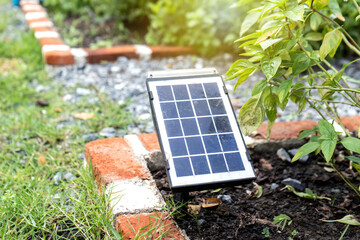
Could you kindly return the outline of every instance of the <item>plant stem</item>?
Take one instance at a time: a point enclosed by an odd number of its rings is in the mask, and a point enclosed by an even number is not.
[[[351,44],[346,37],[342,34],[343,35],[343,39],[346,45],[357,54],[360,56],[360,51],[354,47],[355,46]]]
[[[358,98],[356,93],[353,95],[355,96],[353,96],[346,91],[345,92],[354,102],[355,103],[359,103]],[[327,61],[324,58],[324,63],[336,73],[338,73],[338,70],[334,67]],[[347,88],[351,88],[351,87],[346,80],[342,77],[341,76],[342,81],[343,81]],[[339,87],[342,87],[342,85],[338,82],[336,82]]]
[[[337,88],[326,86],[304,86],[303,89],[325,89],[335,91],[347,91],[356,93],[360,93],[360,90],[353,89],[349,88]]]
[[[346,129],[345,127],[340,120],[340,118],[337,113],[338,112],[334,111],[334,109],[330,107],[327,101],[324,101],[324,102],[328,109],[330,109],[330,110],[335,117],[335,118],[337,121],[337,122],[341,127],[347,136],[350,137],[350,135]]]
[[[353,103],[346,102],[340,101],[331,100],[327,100],[328,103],[341,104],[343,104],[351,106],[357,107],[357,105]],[[314,99],[315,101],[319,102],[323,101],[320,99]]]
[[[347,224],[347,225],[345,229],[341,235],[339,239],[340,240],[342,240],[350,225],[351,224]]]
[[[353,3],[357,9],[360,15],[360,8],[356,1],[357,0],[352,0]]]
[[[324,18],[330,21],[342,30],[345,35],[346,35],[348,39],[349,38],[354,46],[358,49],[360,49],[359,45],[356,42],[349,34],[345,29],[341,27],[338,23],[329,17],[325,15],[317,10],[313,8],[310,8],[314,11],[320,15]]]
[[[347,184],[350,188],[354,190],[354,191],[358,196],[360,199],[360,192],[357,188],[357,187],[353,185],[349,179],[342,173],[340,169],[338,169],[334,163],[335,162],[331,162],[331,166],[340,176]]]

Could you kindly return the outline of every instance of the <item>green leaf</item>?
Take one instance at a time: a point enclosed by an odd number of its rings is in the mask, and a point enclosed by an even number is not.
[[[286,80],[282,82],[279,87],[279,91],[278,96],[280,104],[281,103],[285,102],[284,101],[289,95],[292,84],[292,80]]]
[[[322,44],[320,48],[320,59],[323,60],[324,60],[327,55],[331,56],[332,58],[335,54],[337,49],[341,42],[342,38],[341,32],[339,30],[335,29],[325,34]]]
[[[236,40],[233,42],[235,43],[251,39],[257,38],[263,33],[259,32],[254,32],[256,33],[252,33]]]
[[[329,0],[329,4],[328,5],[330,9],[337,18],[342,21],[345,21],[345,19],[342,14],[337,0]]]
[[[355,18],[355,22],[356,22],[360,19],[360,15],[359,15]]]
[[[297,5],[297,6],[293,8],[290,10],[284,12],[284,15],[288,18],[293,21],[303,21],[304,9],[304,5]]]
[[[259,97],[260,99],[261,94],[260,94],[250,98],[241,108],[239,114],[239,124],[242,131],[245,135],[249,135],[250,134],[258,128],[264,122],[265,118],[265,111],[263,106],[261,103]]]
[[[337,140],[325,140],[321,142],[321,150],[324,155],[326,162],[330,162],[330,161],[332,158],[337,142]]]
[[[311,41],[321,41],[323,38],[322,34],[318,32],[310,32],[305,35],[305,39]]]
[[[256,67],[256,65],[255,65],[248,60],[244,59],[239,59],[233,63],[228,71],[227,70],[226,76],[227,76],[226,80],[230,80],[235,78],[241,75],[243,76],[249,73],[248,69],[252,69],[252,72]],[[246,79],[247,78],[243,79],[246,80]]]
[[[358,163],[360,163],[360,158],[359,157],[351,156],[346,156],[344,157],[351,161]]]
[[[300,158],[314,151],[319,147],[320,147],[320,143],[316,142],[308,142],[298,149],[297,153],[295,155],[292,160],[292,162],[294,162]]]
[[[267,85],[267,83],[266,79],[261,79],[263,80],[257,81],[252,90],[252,96],[254,96],[258,94],[264,90]]]
[[[351,215],[346,215],[346,216],[340,219],[334,220],[323,220],[321,221],[328,222],[337,222],[351,225],[360,226],[360,222],[357,220],[355,216]]]
[[[267,137],[265,138],[269,139],[271,133],[271,129],[273,128],[275,121],[269,121],[267,127]]]
[[[237,74],[238,80],[235,86],[234,85],[234,89],[235,89],[239,86],[251,75],[257,70],[253,68],[246,68],[248,69],[241,70],[239,74]]]
[[[360,174],[360,164],[352,163],[352,165]]]
[[[312,190],[308,188],[305,189],[305,192],[298,192],[294,189],[295,188],[289,185],[286,185],[285,187],[280,190],[287,189],[292,192],[296,195],[302,198],[309,199],[325,199],[331,201],[331,198],[320,196],[316,196],[318,195],[314,194]]]
[[[261,68],[263,72],[267,78],[268,81],[270,81],[276,73],[281,63],[281,57],[277,57],[270,59],[268,57],[264,57],[261,62]]]
[[[344,72],[347,67],[355,62],[360,60],[360,58],[357,59],[351,62],[347,63],[342,66],[341,70],[336,73],[333,78],[333,80],[338,82],[341,79]]]
[[[315,2],[314,7],[318,10],[319,10],[325,7],[329,4],[329,0],[315,0]]]
[[[240,36],[241,36],[246,32],[256,23],[259,18],[261,14],[260,12],[252,12],[248,14],[247,15],[243,21],[242,25],[241,26]]]
[[[299,135],[298,140],[304,139],[305,138],[309,136],[315,132],[314,129],[304,129],[306,130],[302,130]]]
[[[322,18],[319,14],[315,13],[313,13],[310,17],[310,26],[313,31],[317,31],[322,22]]]
[[[310,65],[310,60],[308,56],[304,53],[302,52],[297,54],[295,58],[294,62],[292,66],[293,74],[295,76],[304,71],[307,70]]]
[[[269,39],[260,43],[261,48],[264,50],[278,42],[282,40],[282,38],[279,38],[275,39]]]
[[[318,121],[318,125],[320,134],[325,137],[329,139],[332,139],[333,135],[334,137],[335,131],[334,126],[332,124],[325,120],[322,119]]]
[[[352,137],[347,137],[343,139],[342,138],[341,142],[345,148],[351,151],[358,153],[360,153],[360,139]]]

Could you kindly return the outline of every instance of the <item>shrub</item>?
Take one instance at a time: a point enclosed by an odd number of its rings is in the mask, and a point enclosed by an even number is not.
[[[218,0],[214,1],[196,0],[181,0],[177,1],[165,0],[160,0],[150,5],[152,13],[150,16],[151,23],[146,36],[146,41],[150,44],[162,44],[173,45],[194,46],[201,54],[211,54],[215,53],[218,47],[222,45],[228,45],[238,37],[238,30],[241,24],[242,16],[245,11],[244,9],[237,8],[234,0]]]

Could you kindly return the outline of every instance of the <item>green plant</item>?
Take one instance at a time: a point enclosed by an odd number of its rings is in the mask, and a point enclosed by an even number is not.
[[[265,238],[267,238],[271,239],[271,237],[270,232],[268,228],[263,228],[262,232],[262,236],[263,234]]]
[[[305,189],[305,192],[297,192],[292,186],[288,185],[287,185],[281,190],[286,189],[287,189],[292,192],[296,195],[303,198],[310,199],[323,199],[328,200],[330,201],[331,199],[327,197],[319,196],[312,192],[312,190],[308,188]]]
[[[228,80],[237,78],[236,89],[255,72],[260,71],[264,72],[265,78],[257,82],[252,91],[252,97],[240,108],[239,119],[240,127],[245,134],[249,134],[258,128],[264,121],[266,116],[268,120],[268,137],[277,116],[277,108],[284,109],[289,101],[295,102],[298,106],[298,113],[302,112],[307,105],[314,108],[322,118],[336,120],[348,136],[340,142],[348,149],[359,153],[359,149],[352,147],[350,143],[358,143],[360,140],[351,137],[342,124],[336,109],[336,104],[344,104],[359,108],[360,104],[359,96],[360,90],[351,88],[348,82],[349,78],[344,73],[345,69],[359,59],[343,65],[339,71],[329,61],[335,54],[342,41],[351,51],[360,56],[360,46],[338,22],[344,20],[340,7],[336,0],[306,0],[298,1],[292,0],[288,1],[282,0],[266,0],[259,3],[259,7],[250,10],[244,20],[241,27],[241,38],[235,41],[241,43],[240,47],[245,52],[240,55],[248,58],[236,60],[227,73]],[[319,129],[322,133],[322,137],[313,137],[310,143],[305,145],[296,157],[305,152],[310,152],[321,149],[326,161],[331,162],[335,146],[341,140],[336,140],[338,134],[330,129],[329,123],[325,125],[324,121],[319,121]],[[356,193],[360,196],[359,190],[354,186],[349,185]],[[255,26],[257,30],[249,34],[245,34]],[[357,2],[353,0],[352,2],[355,6],[360,12]],[[358,159],[348,154],[351,161]],[[350,184],[345,178],[346,184]]]
[[[274,217],[273,220],[272,224],[276,225],[278,230],[280,228],[282,232],[286,226],[286,228],[287,231],[290,235],[288,239],[291,240],[298,234],[297,230],[290,228],[291,224],[292,224],[292,220],[289,216],[284,214],[280,214],[280,215]]]
[[[293,162],[297,160],[301,157],[313,152],[317,154],[321,154],[326,161],[342,178],[354,191],[360,198],[360,192],[358,188],[346,177],[336,165],[334,154],[335,148],[337,144],[342,144],[349,152],[349,153],[353,152],[360,153],[360,139],[348,136],[342,139],[338,138],[341,132],[336,132],[334,126],[325,120],[318,120],[318,127],[314,127],[313,129],[309,129],[302,132],[301,133],[298,139],[304,138],[315,133],[315,135],[311,137],[309,142],[303,145],[297,152],[291,161]],[[345,157],[351,161],[356,170],[360,163],[360,158],[355,156],[350,155]]]
[[[150,6],[152,13],[150,17],[151,22],[146,37],[146,41],[150,44],[168,44],[190,46],[195,47],[200,53],[209,55],[215,53],[218,47],[222,45],[229,44],[236,39],[238,30],[241,23],[241,16],[244,11],[244,7],[240,9],[235,6],[236,1],[232,0],[219,0],[215,1],[195,0],[182,0],[178,1],[164,0],[160,0]]]

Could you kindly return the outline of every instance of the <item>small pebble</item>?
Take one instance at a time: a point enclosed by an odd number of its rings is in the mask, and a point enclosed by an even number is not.
[[[309,160],[309,155],[306,155],[300,158],[299,158],[298,162],[299,161],[303,163],[307,162],[308,158]],[[287,151],[289,152],[291,156],[295,156],[295,155],[298,150],[299,149],[291,149]]]
[[[219,195],[216,197],[222,201],[222,202],[226,202],[230,203],[231,201],[231,196],[229,195]]]
[[[277,155],[280,159],[284,161],[291,162],[291,158],[290,157],[286,150],[283,148],[281,148],[277,150]]]
[[[296,179],[291,178],[287,178],[285,179],[281,182],[282,184],[289,185],[293,187],[297,190],[302,192],[306,189],[305,188],[304,184],[300,181]]]
[[[276,183],[272,183],[270,188],[272,189],[270,190],[274,190],[278,188],[280,186]]]
[[[108,127],[103,129],[102,129],[99,134],[101,136],[108,138],[115,137],[116,133],[116,129],[112,127]]]

